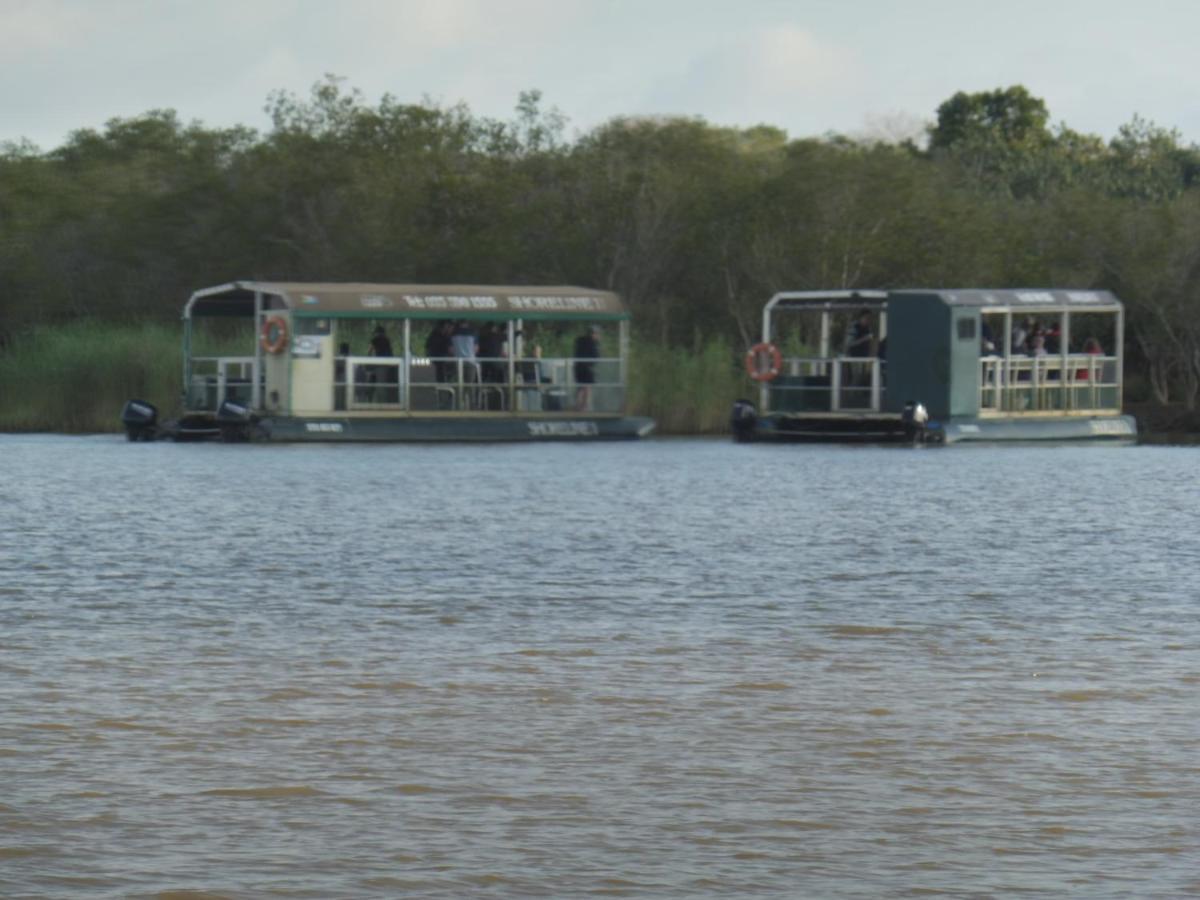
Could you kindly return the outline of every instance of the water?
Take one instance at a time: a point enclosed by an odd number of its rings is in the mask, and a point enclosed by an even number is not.
[[[1176,896],[1200,893],[1199,618],[1197,603],[1197,450],[1189,448],[933,448],[917,450],[738,446],[716,440],[504,447],[131,445],[110,437],[0,437],[0,893],[3,897],[865,897],[921,895]]]

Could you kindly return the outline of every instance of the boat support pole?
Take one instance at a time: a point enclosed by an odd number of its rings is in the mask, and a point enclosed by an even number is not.
[[[253,330],[255,351],[252,391],[251,398],[251,407],[256,410],[261,410],[263,406],[262,384],[263,378],[263,353],[262,342],[259,338],[262,325],[263,305],[263,296],[261,292],[256,290],[254,296],[254,326]]]

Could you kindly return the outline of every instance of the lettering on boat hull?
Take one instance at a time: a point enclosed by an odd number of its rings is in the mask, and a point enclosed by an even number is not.
[[[599,427],[595,422],[587,421],[551,421],[549,422],[528,422],[529,435],[536,437],[590,437],[599,435]]]
[[[305,430],[310,433],[334,433],[339,434],[344,431],[342,423],[332,422],[310,422],[305,424]]]

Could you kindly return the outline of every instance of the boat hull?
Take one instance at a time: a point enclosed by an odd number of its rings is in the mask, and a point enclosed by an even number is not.
[[[1133,443],[1137,441],[1136,419],[1126,415],[1089,417],[1051,417],[1031,419],[967,418],[942,422],[931,419],[923,429],[915,429],[899,416],[809,416],[789,414],[769,414],[760,418],[738,438],[749,441],[803,443],[942,444],[1032,442],[1051,442]]]
[[[771,414],[758,419],[749,440],[797,443],[897,443],[910,444],[923,440],[922,435],[902,420],[900,416],[809,416],[789,414]]]
[[[981,442],[1066,442],[1135,443],[1138,435],[1136,420],[1128,415],[1091,417],[1053,417],[1029,419],[998,419],[992,418],[953,420],[941,426],[945,443],[950,444]]]
[[[196,420],[184,420],[164,435],[179,440],[195,439],[201,434],[226,441],[241,440],[276,442],[305,442],[326,443],[349,442],[498,442],[632,440],[648,436],[656,426],[651,418],[632,416],[540,418],[428,416],[396,417],[291,417],[275,416],[256,419],[241,426],[206,429]]]

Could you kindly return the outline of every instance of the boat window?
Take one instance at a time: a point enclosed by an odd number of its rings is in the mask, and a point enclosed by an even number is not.
[[[977,334],[976,329],[976,323],[974,318],[959,318],[957,321],[957,336],[959,340],[975,340]]]

